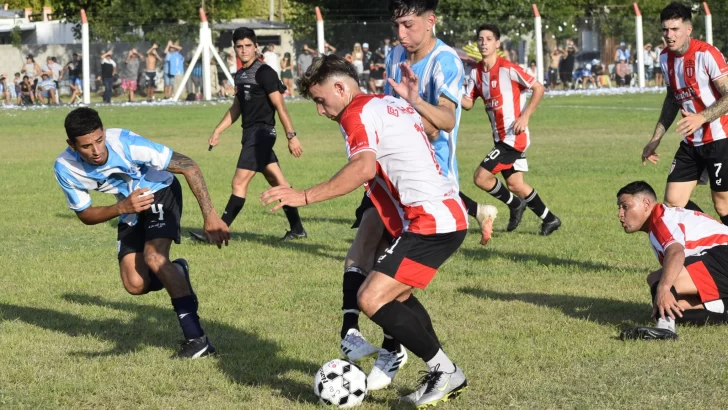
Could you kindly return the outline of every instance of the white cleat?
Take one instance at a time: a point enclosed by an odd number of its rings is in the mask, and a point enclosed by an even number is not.
[[[367,378],[367,385],[369,391],[379,390],[388,387],[391,383],[398,370],[406,364],[408,357],[406,349],[401,345],[399,352],[390,352],[385,349],[380,349],[379,354],[372,369]]]
[[[480,226],[481,230],[481,245],[485,246],[492,236],[493,228],[493,223],[497,216],[498,211],[496,207],[489,205],[478,204],[476,218]]]
[[[368,342],[357,329],[352,328],[348,330],[347,334],[341,341],[340,349],[342,354],[351,361],[358,362],[374,355],[379,352],[379,349]]]

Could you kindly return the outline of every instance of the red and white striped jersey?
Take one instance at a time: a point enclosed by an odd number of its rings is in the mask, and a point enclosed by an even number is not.
[[[341,131],[345,138],[347,152],[349,159],[361,152],[368,151],[376,153],[377,167],[376,176],[364,185],[389,232],[396,238],[406,231],[424,235],[453,232],[467,229],[468,223],[466,210],[460,198],[457,184],[444,176],[435,156],[435,152],[424,131],[420,116],[405,100],[386,95],[358,95],[343,112],[340,123]]]
[[[691,39],[687,52],[680,57],[665,48],[660,55],[660,63],[666,83],[684,110],[690,113],[700,113],[721,98],[721,92],[714,86],[714,81],[728,74],[728,66],[724,57],[718,49],[702,41]],[[693,146],[699,146],[721,139],[725,139],[728,133],[728,116],[724,115],[714,121],[705,124],[693,134],[685,137],[685,142]]]
[[[666,248],[675,243],[681,244],[684,248],[685,257],[694,255],[714,247],[728,244],[728,227],[703,213],[682,208],[674,207],[668,207],[663,204],[658,204],[652,211],[649,228],[649,238],[655,254],[662,265]]]
[[[491,122],[494,140],[497,142],[501,141],[511,146],[519,152],[524,152],[530,144],[530,134],[528,129],[521,133],[516,135],[513,130],[513,124],[525,108],[527,103],[526,92],[537,80],[518,65],[508,61],[498,56],[496,62],[489,72],[485,70],[483,61],[479,62],[471,71],[469,77],[465,95],[474,100],[480,97],[484,100],[485,108]]]

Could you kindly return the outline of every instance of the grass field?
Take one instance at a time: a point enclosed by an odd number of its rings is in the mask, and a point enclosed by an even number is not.
[[[349,228],[361,192],[300,210],[310,239],[284,245],[276,241],[288,227],[283,213],[270,214],[256,199],[267,185],[261,176],[253,181],[245,208],[233,226],[233,240],[225,250],[196,244],[187,238],[172,250],[172,257],[186,257],[192,266],[192,280],[200,299],[202,323],[220,353],[216,358],[194,361],[169,361],[181,335],[167,295],[163,291],[135,298],[123,290],[117,269],[115,222],[86,227],[68,209],[51,171],[55,157],[65,148],[63,119],[69,108],[0,111],[0,266],[0,408],[174,408],[317,409],[311,386],[314,370],[338,354],[343,259],[355,232]],[[417,295],[428,308],[447,353],[467,372],[470,388],[458,400],[438,406],[445,409],[528,408],[723,408],[728,376],[724,328],[681,328],[678,343],[620,342],[616,337],[624,326],[648,323],[650,310],[645,275],[658,266],[644,234],[625,235],[618,223],[615,192],[632,179],[646,179],[662,195],[666,175],[680,139],[672,129],[660,148],[664,160],[657,166],[642,167],[639,153],[653,130],[663,96],[657,93],[625,96],[575,96],[546,98],[531,122],[532,140],[527,178],[565,225],[546,239],[537,235],[540,223],[529,210],[517,232],[506,233],[507,209],[474,186],[470,175],[493,144],[481,104],[462,118],[458,152],[462,190],[479,201],[497,205],[503,217],[496,221],[494,239],[483,249],[475,224],[460,251],[443,267],[429,288]],[[228,103],[147,107],[98,107],[106,127],[125,127],[192,157],[201,165],[217,209],[223,208],[231,191],[229,186],[240,145],[240,129],[231,126],[216,149],[207,153],[207,138],[226,108]],[[278,141],[277,151],[283,169],[293,186],[304,188],[328,178],[346,162],[343,141],[336,124],[316,115],[313,104],[300,102],[288,106],[305,151],[298,161],[289,156],[284,141]],[[398,408],[397,397],[413,388],[423,364],[413,356],[389,390],[373,392],[361,409]],[[185,197],[184,229],[202,226],[198,205],[184,183]],[[377,344],[381,332],[364,316],[361,321],[364,334]],[[706,209],[711,208],[708,188],[699,186],[694,199]],[[110,204],[112,196],[94,195],[94,204]]]

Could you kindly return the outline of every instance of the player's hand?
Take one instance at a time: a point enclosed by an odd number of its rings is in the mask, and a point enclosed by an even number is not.
[[[149,188],[140,188],[135,190],[126,198],[118,203],[119,211],[123,214],[137,214],[150,208],[154,201],[154,193],[149,192]]]
[[[266,207],[267,206],[277,201],[280,202],[270,209],[271,212],[275,212],[283,206],[300,207],[305,206],[307,203],[304,191],[300,190],[296,190],[287,186],[277,186],[269,189],[261,194],[260,199]]]
[[[230,230],[227,224],[216,215],[212,215],[207,217],[204,222],[204,230],[209,242],[217,245],[218,248],[221,248],[223,243],[227,246],[230,238]]]
[[[387,80],[394,91],[402,98],[412,105],[420,98],[419,93],[419,80],[417,76],[411,68],[408,63],[404,62],[400,64],[401,72],[401,79],[400,83],[396,83],[393,78],[388,78]]]
[[[676,317],[682,317],[682,308],[680,308],[676,299],[669,289],[662,289],[658,288],[657,296],[654,302],[653,313],[653,318],[664,318],[668,316],[674,320]]]
[[[514,121],[513,128],[514,133],[517,135],[523,132],[525,132],[528,126],[529,118],[528,116],[521,115],[519,118]]]
[[[294,137],[288,140],[288,144],[289,152],[296,158],[300,158],[303,152],[300,142],[297,137]]]
[[[698,113],[689,113],[683,109],[681,109],[681,113],[683,117],[677,124],[677,131],[681,136],[685,137],[691,135],[696,131],[702,127],[705,122],[705,118],[702,114]]]
[[[209,137],[208,141],[209,145],[213,147],[217,145],[219,142],[219,134],[215,133],[214,133]]]
[[[656,150],[660,143],[660,140],[655,140],[649,142],[644,148],[642,154],[642,162],[644,167],[647,161],[651,162],[653,164],[657,164],[659,160],[659,154],[656,153]]]

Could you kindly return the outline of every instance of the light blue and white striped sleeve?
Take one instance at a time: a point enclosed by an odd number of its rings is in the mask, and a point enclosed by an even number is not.
[[[68,168],[68,164],[61,158],[56,160],[54,168],[55,177],[65,196],[70,209],[76,212],[79,212],[84,210],[91,206],[91,198],[87,190]]]
[[[433,76],[433,80],[435,84],[436,96],[438,98],[443,95],[452,101],[457,105],[460,105],[460,101],[463,92],[464,70],[461,60],[456,54],[442,52],[437,57],[437,62]]]
[[[170,162],[173,152],[168,146],[153,142],[141,136],[130,131],[125,130],[120,136],[120,140],[123,144],[124,150],[128,160],[138,165],[146,165],[158,170],[165,170]]]

